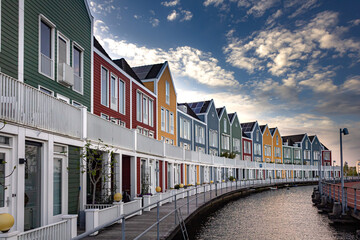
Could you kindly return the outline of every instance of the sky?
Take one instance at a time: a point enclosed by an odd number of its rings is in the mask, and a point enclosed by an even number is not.
[[[260,125],[267,124],[271,127],[278,127],[282,135],[302,134],[317,135],[322,143],[331,149],[336,165],[340,165],[339,129],[346,127],[351,134],[343,137],[344,160],[353,166],[360,157],[360,0],[339,1],[331,0],[174,0],[167,1],[143,0],[88,0],[91,11],[94,17],[94,34],[113,59],[125,58],[132,67],[160,63],[168,61],[176,88],[178,102],[190,102],[202,100],[214,99],[216,107],[226,106],[228,113],[237,112],[240,122],[258,121]]]

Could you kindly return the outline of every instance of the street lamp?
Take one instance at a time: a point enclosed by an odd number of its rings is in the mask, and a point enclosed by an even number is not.
[[[347,128],[346,128],[341,129],[340,127],[340,149],[341,167],[341,179],[342,197],[342,214],[345,214],[345,210],[344,193],[344,177],[343,164],[343,160],[342,143],[342,134],[347,135],[349,134],[349,132]]]
[[[336,181],[335,178],[335,165],[336,161],[334,159],[333,162],[333,173],[334,185]]]

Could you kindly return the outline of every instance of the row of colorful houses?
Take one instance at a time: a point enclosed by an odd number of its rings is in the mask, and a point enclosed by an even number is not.
[[[128,193],[132,200],[142,193],[154,193],[158,185],[164,192],[178,184],[190,184],[226,181],[231,176],[244,180],[253,179],[286,178],[290,179],[315,177],[319,174],[316,166],[321,159],[324,166],[331,166],[331,152],[314,136],[307,135],[281,136],[279,130],[257,122],[241,123],[237,113],[228,113],[226,107],[216,108],[214,100],[195,102],[178,103],[175,85],[168,62],[143,66],[131,67],[125,59],[112,59],[93,35],[93,20],[87,1],[0,0],[0,199],[0,213],[11,213],[15,219],[14,229],[21,232],[58,222],[68,214],[80,214],[91,201],[92,188],[88,177],[81,167],[87,166],[89,158],[82,156],[88,142],[91,149],[101,146],[97,154],[104,161],[103,170],[111,175],[111,180],[102,180],[95,186],[97,197],[110,197],[114,192]],[[327,167],[322,173],[328,177],[337,175],[340,170]],[[111,148],[111,152],[105,151],[104,148]]]

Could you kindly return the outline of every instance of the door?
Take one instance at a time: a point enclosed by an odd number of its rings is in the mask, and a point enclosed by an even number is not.
[[[11,162],[10,151],[7,149],[0,148],[0,213],[9,213],[8,208],[9,206],[9,202],[5,200],[8,199],[10,190],[6,190],[6,186],[9,185],[9,181],[5,176],[10,174],[11,171],[8,170],[10,170],[8,166]]]
[[[25,148],[25,154],[26,160],[25,167],[25,185],[24,218],[24,231],[36,228],[41,226],[41,174],[41,151],[42,145],[41,143],[26,141]]]

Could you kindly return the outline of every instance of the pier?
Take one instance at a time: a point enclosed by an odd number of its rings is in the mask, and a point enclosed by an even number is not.
[[[176,236],[181,238],[188,239],[187,234],[186,225],[196,218],[196,215],[206,212],[211,208],[217,208],[222,206],[228,202],[255,192],[269,190],[272,188],[290,187],[296,185],[303,185],[316,184],[316,179],[309,179],[302,181],[287,181],[283,178],[272,182],[263,180],[226,182],[210,184],[178,190],[174,190],[171,196],[137,209],[130,213],[121,216],[97,227],[89,231],[84,232],[73,239],[124,239],[172,239]],[[130,216],[140,212],[142,214],[127,218]],[[98,234],[95,236],[89,236],[95,233]]]

